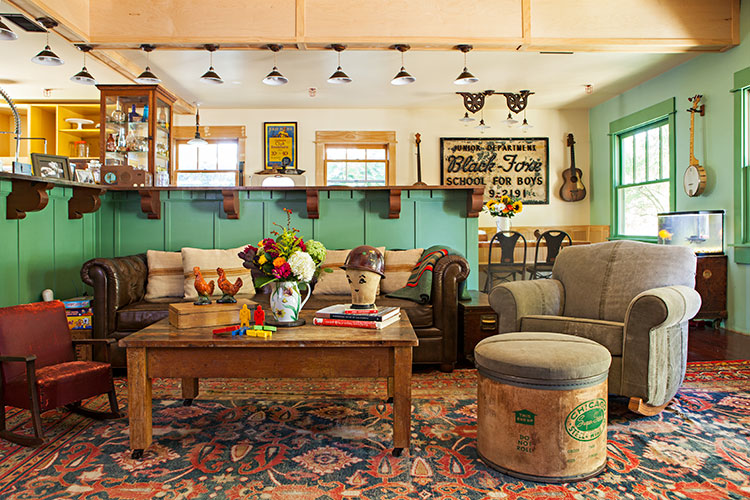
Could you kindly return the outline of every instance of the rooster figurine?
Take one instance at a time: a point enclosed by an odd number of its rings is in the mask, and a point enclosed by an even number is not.
[[[235,303],[238,301],[233,297],[240,290],[243,285],[243,281],[239,276],[233,285],[226,277],[225,271],[220,267],[216,269],[218,276],[217,284],[219,288],[223,293],[223,296],[217,300],[217,303]]]
[[[195,278],[194,286],[200,298],[193,304],[198,305],[203,305],[211,303],[210,297],[214,291],[215,285],[213,279],[207,283],[206,282],[201,274],[200,267],[193,267]]]

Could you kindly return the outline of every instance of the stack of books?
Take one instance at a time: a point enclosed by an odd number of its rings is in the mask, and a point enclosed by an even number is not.
[[[92,318],[93,314],[92,307],[92,297],[77,297],[70,299],[62,300],[64,305],[68,324],[73,339],[87,339],[92,338]],[[92,360],[91,345],[76,345],[76,359],[81,360],[88,361]]]
[[[350,304],[336,304],[316,311],[315,317],[313,321],[314,325],[356,328],[381,329],[400,320],[400,307],[390,306],[371,309],[352,309]]]

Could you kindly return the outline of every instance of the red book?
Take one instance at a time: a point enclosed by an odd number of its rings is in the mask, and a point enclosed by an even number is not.
[[[317,317],[313,319],[313,325],[321,326],[347,327],[373,329],[381,329],[400,320],[400,314],[383,321],[364,321],[340,319],[321,318]]]

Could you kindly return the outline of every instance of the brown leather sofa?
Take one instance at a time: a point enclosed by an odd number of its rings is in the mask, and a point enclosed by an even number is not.
[[[82,281],[94,289],[93,312],[93,338],[114,338],[118,340],[163,318],[168,317],[168,304],[175,299],[147,303],[144,298],[148,273],[146,254],[138,254],[124,257],[92,259],[84,264],[81,270]],[[441,258],[434,267],[431,302],[423,305],[407,300],[378,296],[377,303],[382,306],[398,305],[407,314],[419,339],[419,346],[413,350],[413,363],[418,364],[436,364],[444,371],[452,371],[457,358],[457,301],[459,284],[467,279],[469,272],[468,262],[461,256],[449,255]],[[313,311],[332,304],[350,302],[350,295],[313,295],[303,309]],[[125,367],[125,350],[115,345],[111,345],[110,360],[114,367]],[[268,303],[268,296],[259,293],[254,299],[265,307]]]

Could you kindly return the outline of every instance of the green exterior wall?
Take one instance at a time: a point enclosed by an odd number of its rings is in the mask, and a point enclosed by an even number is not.
[[[332,249],[343,249],[365,244],[393,249],[426,248],[435,244],[447,245],[464,254],[473,270],[478,266],[478,218],[466,218],[466,191],[432,190],[402,191],[400,219],[388,219],[388,191],[340,191],[320,192],[319,219],[306,219],[306,196],[304,191],[240,191],[240,220],[229,220],[223,212],[221,192],[185,191],[162,192],[162,218],[150,221],[141,211],[139,194],[132,192],[111,192],[102,197],[102,207],[95,214],[87,214],[80,220],[67,220],[67,201],[72,194],[69,188],[53,188],[49,204],[43,211],[28,213],[25,219],[10,221],[4,218],[6,198],[11,189],[11,181],[0,180],[0,215],[0,253],[3,257],[0,270],[6,284],[0,291],[0,307],[39,300],[42,289],[52,288],[58,298],[73,297],[85,289],[79,275],[81,265],[90,258],[121,256],[144,252],[149,249],[175,251],[185,246],[201,248],[232,248],[256,243],[273,230],[273,223],[286,224],[285,207],[292,210],[292,226],[298,228],[304,238],[314,238]],[[467,284],[475,290],[478,285],[477,272],[472,272]]]
[[[723,53],[703,54],[604,103],[591,109],[589,114],[591,178],[590,201],[591,224],[609,224],[611,213],[611,173],[609,126],[611,122],[650,106],[674,97],[676,101],[676,211],[722,209],[726,210],[725,231],[726,252],[729,256],[728,295],[729,318],[726,323],[728,329],[750,334],[750,310],[747,306],[750,293],[750,266],[735,263],[733,247],[735,220],[734,95],[730,92],[734,87],[734,73],[750,66],[750,9],[741,9],[741,45]],[[707,110],[705,116],[695,118],[695,154],[707,172],[707,188],[702,196],[689,198],[682,189],[682,175],[689,162],[689,113],[685,111],[691,106],[687,98],[701,93]]]

